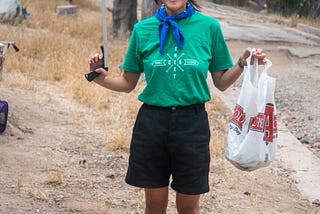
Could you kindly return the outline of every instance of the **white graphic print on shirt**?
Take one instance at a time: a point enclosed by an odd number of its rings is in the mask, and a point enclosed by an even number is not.
[[[165,72],[168,73],[173,76],[174,80],[176,78],[177,72],[184,72],[184,71],[183,67],[188,66],[198,66],[199,64],[199,62],[195,59],[189,59],[185,58],[185,54],[183,52],[180,54],[176,53],[178,52],[178,48],[176,45],[174,54],[173,55],[167,54],[166,53],[167,59],[160,60],[156,60],[152,61],[152,66],[155,67],[159,66],[167,68]]]

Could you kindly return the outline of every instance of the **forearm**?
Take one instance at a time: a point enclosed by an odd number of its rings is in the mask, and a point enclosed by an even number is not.
[[[233,67],[225,71],[222,71],[221,75],[219,75],[213,74],[215,75],[214,82],[215,86],[220,90],[223,91],[230,87],[241,75],[243,72],[243,68],[238,65],[240,64],[236,63]]]
[[[129,75],[124,72],[122,72],[120,76],[116,77],[112,77],[101,75],[93,81],[96,81],[94,82],[101,86],[108,89],[119,92],[127,92],[127,93],[133,90],[135,87],[139,77],[139,75],[133,74],[129,74]]]

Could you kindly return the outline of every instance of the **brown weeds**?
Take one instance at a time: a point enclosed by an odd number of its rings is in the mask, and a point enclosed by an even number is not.
[[[63,182],[63,172],[62,174],[61,170],[51,170],[47,172],[47,178],[46,183],[48,184],[57,185],[61,185]]]

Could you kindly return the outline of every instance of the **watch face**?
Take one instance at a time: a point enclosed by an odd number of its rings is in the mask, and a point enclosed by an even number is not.
[[[243,69],[244,67],[244,66],[241,61],[241,58],[239,58],[238,62],[238,66]]]

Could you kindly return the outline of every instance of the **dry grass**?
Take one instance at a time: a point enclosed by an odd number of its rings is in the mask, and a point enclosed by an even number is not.
[[[299,15],[295,14],[291,15],[290,17],[286,17],[279,14],[269,13],[266,16],[272,19],[276,22],[279,23],[286,24],[291,27],[295,27],[300,23],[313,27],[318,28],[320,28],[320,20],[318,19],[312,19],[303,17],[299,17]]]
[[[303,18],[299,18],[299,22],[300,22],[307,25],[317,28],[320,28],[320,20],[318,19],[311,19]]]
[[[219,97],[213,94],[212,95],[212,100],[206,104],[209,120],[209,121],[211,129],[211,136],[210,147],[211,155],[218,158],[223,156],[226,146],[226,139],[228,131],[229,125],[229,121],[231,118],[231,113],[230,111]]]
[[[61,170],[49,170],[51,171],[47,171],[47,178],[46,182],[47,184],[56,185],[61,185],[63,182],[63,174]]]
[[[102,42],[101,25],[101,14],[98,0],[77,0],[75,4],[79,5],[78,16],[56,16],[56,6],[60,4],[67,4],[65,0],[46,1],[42,0],[21,0],[22,4],[28,8],[32,15],[31,19],[15,26],[0,25],[0,40],[7,40],[14,41],[21,50],[15,54],[12,48],[8,52],[3,72],[10,72],[10,79],[4,79],[10,86],[36,91],[37,86],[32,85],[32,79],[56,83],[65,90],[67,95],[91,107],[95,114],[100,114],[102,118],[98,121],[92,121],[92,128],[96,122],[105,124],[105,135],[103,145],[109,149],[115,149],[128,150],[132,127],[140,104],[137,100],[137,96],[141,91],[144,85],[143,80],[132,94],[122,94],[109,91],[85,80],[84,75],[88,68],[87,61],[90,55],[100,51],[100,46]],[[212,130],[212,155],[221,156],[225,147],[225,138],[227,130],[227,118],[224,105],[220,100],[216,99],[207,104]],[[127,47],[128,41],[120,41],[109,36],[109,65],[110,75],[118,75],[120,66],[124,58]],[[111,14],[107,13],[109,23],[111,19]],[[75,119],[80,116],[75,113]],[[56,178],[60,181],[58,174]]]
[[[34,190],[29,192],[30,196],[35,199],[41,201],[43,201],[48,202],[49,200],[48,196],[43,192],[37,188],[38,189],[34,189]]]
[[[289,26],[292,27],[296,27],[299,21],[299,17],[296,15],[292,15],[289,20]]]
[[[17,178],[17,183],[16,192],[19,193],[21,192],[22,184],[22,175],[19,175],[18,180]]]

